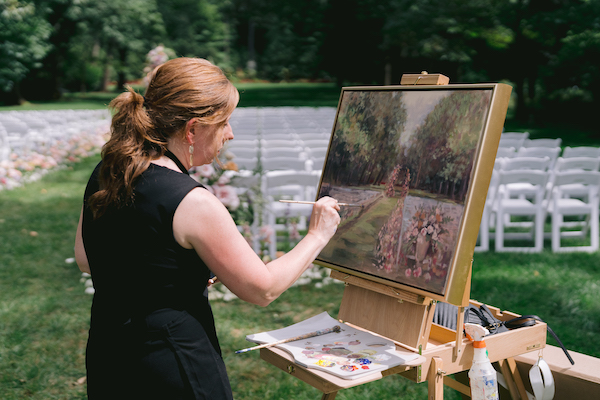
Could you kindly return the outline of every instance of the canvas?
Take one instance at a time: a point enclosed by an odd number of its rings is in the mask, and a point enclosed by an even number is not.
[[[442,300],[448,300],[449,287],[454,284],[465,288],[467,278],[487,189],[510,94],[510,88],[500,84],[484,85],[459,85],[416,87],[401,86],[349,88],[343,89],[318,192],[320,197],[328,195],[342,202],[359,204],[359,207],[343,207],[341,211],[342,220],[336,234],[317,259],[318,264],[397,286],[414,289]]]

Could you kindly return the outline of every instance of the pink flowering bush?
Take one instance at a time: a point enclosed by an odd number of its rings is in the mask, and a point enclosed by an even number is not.
[[[199,167],[195,167],[190,171],[190,175],[199,182],[201,183],[221,201],[230,212],[230,213],[236,211],[240,205],[240,199],[235,188],[230,185],[231,179],[227,173],[227,171],[237,171],[237,166],[233,161],[229,161],[223,165],[223,168],[216,168],[211,164],[207,164]]]
[[[147,86],[149,83],[148,75],[157,67],[172,58],[176,57],[175,51],[162,45],[158,45],[158,46],[148,52],[146,56],[146,65],[143,71],[145,76],[144,79],[144,84]]]

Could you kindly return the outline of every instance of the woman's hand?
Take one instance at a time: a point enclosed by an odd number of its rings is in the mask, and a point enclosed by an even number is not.
[[[330,197],[323,197],[317,201],[313,207],[312,214],[310,218],[309,230],[309,234],[316,235],[327,242],[329,241],[336,231],[341,219],[339,215],[340,206],[338,205],[338,201]]]

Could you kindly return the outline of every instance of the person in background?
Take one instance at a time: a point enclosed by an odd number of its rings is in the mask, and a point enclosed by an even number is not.
[[[229,119],[239,100],[238,91],[218,67],[203,59],[179,58],[164,63],[155,70],[144,97],[130,88],[112,101],[110,107],[115,111],[111,127],[111,137],[102,149],[102,159],[93,172],[86,188],[75,244],[76,260],[80,270],[91,274],[95,288],[86,354],[87,390],[89,399],[232,399],[232,393],[218,341],[207,293],[213,272],[222,283],[242,300],[265,307],[293,284],[311,264],[333,235],[340,221],[338,201],[329,197],[320,198],[314,206],[307,235],[290,252],[267,264],[262,261],[239,232],[228,211],[217,198],[188,175],[189,168],[211,163],[227,141],[234,138]]]

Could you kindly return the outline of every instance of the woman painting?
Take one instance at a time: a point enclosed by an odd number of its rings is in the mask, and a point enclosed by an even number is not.
[[[337,201],[328,197],[320,199],[314,206],[307,235],[292,251],[265,265],[239,232],[227,209],[208,191],[188,175],[189,168],[213,162],[225,142],[234,138],[229,119],[239,99],[239,93],[218,67],[203,59],[179,58],[167,62],[155,70],[144,97],[130,89],[113,100],[109,106],[115,111],[111,127],[111,137],[102,149],[102,160],[93,172],[85,191],[83,207],[76,237],[76,260],[81,270],[91,273],[95,289],[86,357],[88,395],[90,399],[232,399],[232,393],[221,354],[207,292],[212,271],[240,299],[265,307],[292,285],[309,266],[333,235],[340,219]]]

